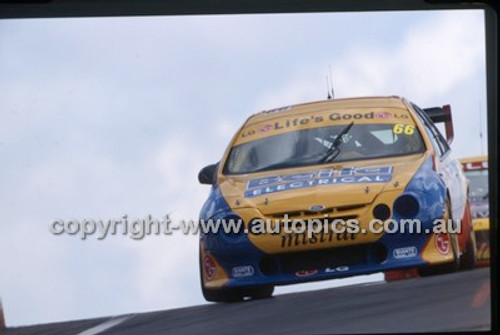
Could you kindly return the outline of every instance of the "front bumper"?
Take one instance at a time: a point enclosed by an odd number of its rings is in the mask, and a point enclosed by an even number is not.
[[[204,272],[204,285],[208,288],[233,287],[243,287],[265,285],[282,285],[346,277],[398,269],[410,268],[453,261],[453,254],[451,250],[445,255],[436,248],[436,234],[430,234],[397,234],[385,235],[375,243],[353,245],[338,247],[277,254],[267,254],[256,248],[247,241],[242,241],[231,248],[217,248],[210,250],[202,239],[200,246],[202,250],[202,257],[216,269],[209,269],[214,276],[206,277],[206,268],[202,268]]]

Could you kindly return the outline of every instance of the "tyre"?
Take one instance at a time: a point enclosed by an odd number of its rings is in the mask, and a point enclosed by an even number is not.
[[[461,255],[460,260],[460,269],[466,270],[475,268],[477,260],[477,248],[475,239],[475,235],[473,231],[471,231],[469,238],[468,237],[466,248],[463,254]]]
[[[202,285],[202,292],[205,299],[210,302],[235,302],[242,301],[244,297],[243,292],[239,289],[230,288],[212,289],[207,289]]]
[[[270,298],[272,295],[274,291],[274,286],[272,285],[264,285],[266,286],[261,286],[249,288],[247,289],[248,295],[249,296],[253,299],[261,299]]]
[[[469,220],[467,227],[469,230],[469,235],[467,241],[466,248],[464,252],[460,258],[460,269],[466,270],[467,269],[471,269],[475,268],[477,260],[477,247],[475,235],[472,225],[470,211],[469,203],[467,201],[466,206],[467,211],[466,215]]]

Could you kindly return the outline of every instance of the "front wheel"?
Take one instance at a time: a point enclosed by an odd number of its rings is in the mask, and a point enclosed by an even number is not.
[[[262,286],[247,288],[247,295],[253,299],[261,299],[270,298],[273,294],[274,290],[274,286],[272,285],[264,285],[266,286]]]
[[[230,288],[210,289],[205,288],[202,282],[202,292],[204,297],[206,301],[213,302],[235,302],[242,301],[244,297],[243,292],[239,289]]]
[[[469,220],[467,227],[469,230],[469,235],[467,241],[466,248],[460,259],[460,268],[465,270],[466,269],[471,269],[475,268],[477,261],[477,245],[475,235],[472,224],[469,204],[467,201],[466,206],[466,210],[469,212],[465,213]]]
[[[269,298],[271,297],[274,291],[274,286],[270,285],[254,287],[232,288],[206,289],[202,283],[202,292],[204,297],[207,301],[214,302],[227,302],[225,303],[242,301],[246,296],[254,300]]]

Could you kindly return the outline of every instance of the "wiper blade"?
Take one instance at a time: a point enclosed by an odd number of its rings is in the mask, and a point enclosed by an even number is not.
[[[316,159],[317,155],[313,155],[315,156],[299,157],[293,159],[276,163],[268,165],[252,171],[250,172],[259,172],[263,171],[283,168],[296,167],[314,164],[316,164]]]
[[[340,149],[339,148],[342,143],[342,137],[348,133],[352,126],[353,126],[354,122],[352,122],[344,128],[337,136],[334,140],[331,146],[320,159],[318,163],[324,163],[333,161],[340,153]]]

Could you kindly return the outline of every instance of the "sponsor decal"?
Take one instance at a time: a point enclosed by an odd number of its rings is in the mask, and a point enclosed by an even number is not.
[[[436,235],[435,240],[435,246],[436,248],[441,254],[446,255],[449,253],[450,246],[450,242],[448,234],[442,233],[440,233]]]
[[[309,211],[316,212],[321,211],[325,209],[325,206],[321,205],[314,205],[309,207]]]
[[[243,266],[233,267],[231,273],[232,271],[232,277],[237,278],[248,277],[253,275],[254,273],[254,267],[250,265],[247,265]]]
[[[212,280],[215,276],[217,270],[215,260],[214,262],[213,258],[207,255],[203,259],[203,266],[205,277],[208,281]]]
[[[415,130],[415,126],[414,125],[400,124],[395,124],[393,128],[393,133],[396,134],[402,134],[410,136],[414,134]]]
[[[344,272],[349,271],[349,267],[347,266],[339,266],[337,267],[328,267],[325,269],[325,273],[333,273]]]
[[[402,113],[376,112],[372,112],[363,113],[359,112],[357,113],[333,112],[327,115],[313,115],[301,117],[297,117],[288,119],[282,119],[259,127],[258,132],[267,132],[273,130],[278,130],[297,127],[298,126],[304,126],[310,124],[320,124],[326,121],[345,121],[365,119],[365,120],[376,119],[386,119],[390,118],[401,119],[409,119],[408,114],[403,112]],[[239,135],[243,138],[257,134],[257,132],[254,128],[243,132]],[[286,110],[286,109],[279,109],[271,111],[269,113],[277,111]]]
[[[323,231],[316,233],[307,232],[301,233],[290,233],[282,235],[281,238],[282,239],[281,248],[287,248],[299,246],[336,241],[351,241],[357,238],[357,233],[350,233],[346,230],[347,231],[341,233],[337,233],[332,230],[326,231],[328,232]]]
[[[397,259],[402,259],[416,257],[418,253],[418,251],[416,247],[414,246],[409,246],[411,247],[406,247],[394,249],[393,252],[393,257]]]
[[[262,126],[259,128],[259,132],[265,132],[269,131],[273,129],[273,125],[269,124]]]
[[[257,134],[256,133],[256,131],[252,129],[250,130],[249,130],[242,132],[241,137],[243,138]]]
[[[392,114],[388,112],[377,112],[376,115],[377,118],[385,119],[393,117],[392,116]]]
[[[306,277],[314,275],[318,273],[318,270],[300,270],[302,271],[298,271],[294,274],[298,277]]]
[[[369,119],[373,119],[374,117],[374,112],[371,112],[367,113],[354,113],[350,114],[344,113],[332,113],[328,116],[331,121],[344,120],[350,120]]]
[[[375,115],[376,118],[385,119],[391,118],[404,119],[409,119],[408,114],[404,113],[398,114],[399,113],[381,112],[376,112]]]
[[[338,184],[357,183],[388,183],[392,178],[393,166],[378,166],[376,167],[364,167],[356,168],[352,167],[339,169],[329,169],[305,173],[286,175],[277,175],[249,180],[246,189],[244,196],[250,198],[262,195],[291,190],[305,188]]]

